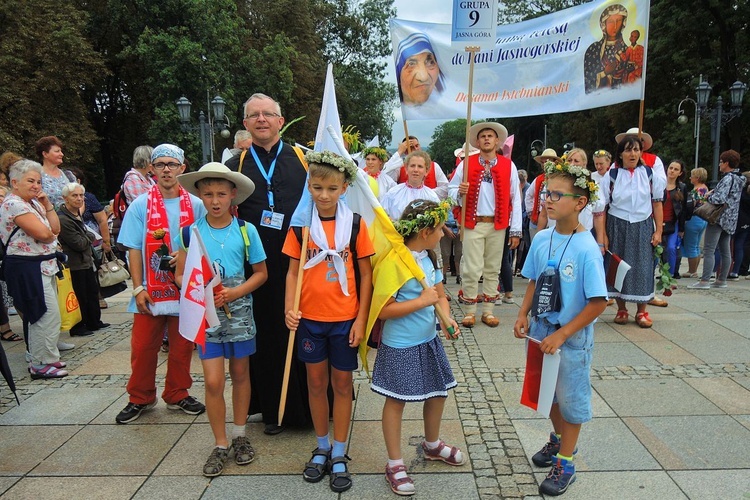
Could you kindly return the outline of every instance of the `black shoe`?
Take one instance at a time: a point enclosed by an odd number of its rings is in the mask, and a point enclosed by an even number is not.
[[[70,331],[69,333],[71,337],[77,336],[81,336],[81,337],[85,336],[89,336],[94,334],[94,332],[90,330],[86,329],[85,330],[75,331]]]
[[[154,402],[142,405],[129,402],[126,406],[116,417],[116,422],[119,424],[126,424],[138,419],[143,411],[151,409],[156,406],[157,402],[156,399]]]
[[[266,424],[264,430],[264,434],[269,435],[275,435],[279,434],[284,430],[284,426],[279,426],[275,424]]]
[[[188,396],[176,403],[171,404],[167,404],[167,408],[173,410],[181,410],[187,414],[192,415],[199,415],[205,412],[205,406],[192,396]]]
[[[93,331],[98,331],[98,330],[107,328],[112,325],[108,324],[110,323],[101,322],[101,320],[98,324],[91,328],[89,328]]]
[[[461,285],[462,283],[462,279],[460,275],[458,276],[456,276],[456,284]]]

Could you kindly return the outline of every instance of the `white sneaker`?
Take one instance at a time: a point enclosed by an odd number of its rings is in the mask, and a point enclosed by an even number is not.
[[[75,348],[75,344],[58,341],[57,346],[58,350],[61,351],[66,351],[71,350]]]

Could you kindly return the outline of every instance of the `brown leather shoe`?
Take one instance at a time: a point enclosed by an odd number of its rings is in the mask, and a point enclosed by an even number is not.
[[[462,326],[465,327],[470,328],[474,326],[475,324],[475,315],[474,313],[470,313],[465,315],[461,322]]]
[[[494,328],[498,326],[500,322],[500,320],[492,314],[483,314],[481,318],[481,321],[488,326]]]
[[[655,297],[649,301],[648,304],[653,306],[660,307],[666,307],[669,305],[667,301],[659,298]]]

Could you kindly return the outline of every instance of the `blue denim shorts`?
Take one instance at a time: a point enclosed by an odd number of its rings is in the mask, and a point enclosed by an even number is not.
[[[199,344],[198,352],[200,359],[211,359],[221,357],[228,359],[233,358],[240,358],[249,356],[255,354],[256,350],[256,339],[243,341],[219,343],[213,342],[206,342],[204,350]]]
[[[593,418],[591,403],[592,393],[590,379],[590,373],[593,350],[593,325],[589,325],[567,339],[560,349],[561,360],[554,400],[557,404],[565,421],[572,424],[584,424]],[[557,330],[560,326],[552,324],[545,319],[536,318],[531,320],[529,336],[538,340],[542,340]],[[530,343],[531,348],[539,348],[536,344]]]
[[[296,334],[298,359],[305,363],[317,363],[328,359],[333,367],[341,371],[355,371],[358,366],[357,354],[358,348],[349,346],[349,336],[354,320],[335,322],[324,322],[311,320],[302,318],[300,322]]]

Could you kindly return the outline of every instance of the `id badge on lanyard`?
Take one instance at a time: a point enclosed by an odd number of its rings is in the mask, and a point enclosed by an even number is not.
[[[277,152],[270,166],[268,171],[266,171],[255,150],[251,146],[250,150],[261,174],[266,182],[269,210],[263,210],[259,224],[264,227],[281,230],[285,215],[274,211],[274,196],[272,182],[273,174],[275,170],[276,163],[283,147],[283,142],[279,141]]]

